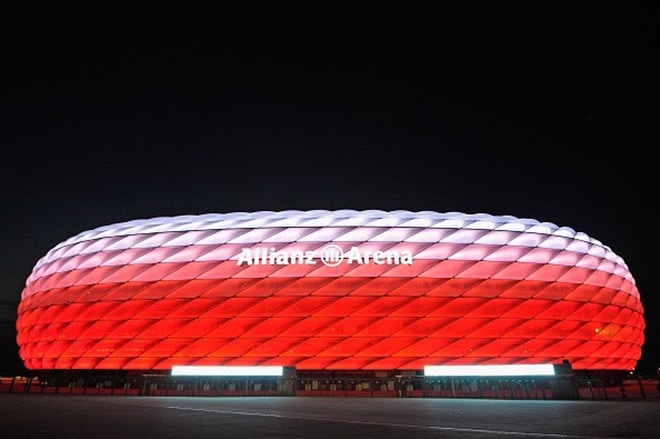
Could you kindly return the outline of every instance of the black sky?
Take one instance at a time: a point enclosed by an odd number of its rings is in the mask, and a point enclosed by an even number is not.
[[[61,240],[94,227],[137,218],[196,213],[296,209],[396,209],[477,212],[535,218],[580,230],[608,245],[625,260],[637,282],[646,312],[647,330],[641,368],[652,370],[660,366],[659,308],[653,259],[659,240],[655,222],[657,198],[658,40],[659,7],[653,2],[627,2],[605,7],[602,3],[546,2],[498,4],[467,2],[461,8],[441,6],[446,2],[229,1],[208,3],[115,2],[39,2],[3,7],[0,82],[0,175],[2,203],[0,303],[17,304],[26,278],[37,260]]]

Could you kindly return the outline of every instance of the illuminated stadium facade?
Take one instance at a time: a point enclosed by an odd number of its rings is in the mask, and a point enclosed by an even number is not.
[[[34,370],[170,371],[174,366],[281,366],[303,371],[419,371],[430,365],[497,365],[559,363],[567,359],[576,370],[632,370],[640,358],[644,337],[643,309],[635,281],[623,260],[601,242],[573,229],[531,219],[481,214],[393,211],[320,210],[214,214],[157,218],[115,224],[84,232],[57,245],[37,262],[22,293],[17,322],[19,352],[27,368]]]

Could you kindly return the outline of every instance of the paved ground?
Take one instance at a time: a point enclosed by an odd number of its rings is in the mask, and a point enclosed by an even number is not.
[[[0,438],[83,438],[87,439],[162,438],[255,438],[259,437],[296,438],[379,438],[515,438],[660,438],[660,401],[541,401],[357,398],[299,397],[231,397],[211,398],[189,397],[142,397],[70,396],[15,394],[0,394]]]

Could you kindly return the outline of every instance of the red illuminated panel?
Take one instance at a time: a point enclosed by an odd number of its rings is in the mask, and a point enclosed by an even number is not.
[[[280,365],[305,370],[421,370],[425,365],[571,362],[575,369],[631,370],[639,360],[644,339],[644,312],[634,280],[624,261],[607,247],[583,233],[536,220],[478,214],[394,211],[352,211],[346,210],[237,213],[146,219],[111,225],[81,233],[56,246],[37,262],[22,293],[17,322],[19,353],[29,369],[67,369],[168,370],[174,365]]]

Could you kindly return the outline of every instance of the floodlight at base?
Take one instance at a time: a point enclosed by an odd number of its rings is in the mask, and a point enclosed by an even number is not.
[[[171,376],[283,376],[283,366],[173,366],[171,372]]]
[[[424,373],[425,376],[486,376],[550,376],[555,375],[554,366],[551,364],[532,364],[528,365],[452,365],[424,366]]]

